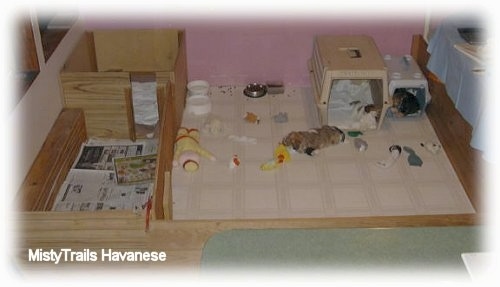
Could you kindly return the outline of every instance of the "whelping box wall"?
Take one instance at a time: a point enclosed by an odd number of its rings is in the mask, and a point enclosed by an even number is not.
[[[365,84],[371,97],[372,103],[380,112],[376,128],[380,128],[389,105],[387,78],[387,70],[383,59],[374,41],[371,37],[364,35],[320,35],[315,37],[313,48],[313,54],[309,63],[310,73],[314,94],[320,117],[321,124],[334,125],[339,125],[335,121],[333,115],[336,111],[332,109],[332,103],[337,95],[333,91],[335,84],[343,80],[347,80],[352,82],[353,87],[357,88]],[[344,110],[349,108],[349,103],[345,103]],[[351,114],[351,112],[346,112],[346,114]],[[342,128],[349,129],[347,126]]]
[[[157,82],[157,98],[166,95],[167,87],[171,82],[177,110],[184,110],[183,100],[186,92],[187,76],[187,66],[185,40],[185,34],[184,30],[168,29],[117,29],[115,30],[97,30],[85,32],[64,65],[60,75],[64,104],[65,108],[80,108],[84,111],[88,137],[128,138],[135,140],[136,136],[132,98],[131,79],[134,75],[145,75]]]

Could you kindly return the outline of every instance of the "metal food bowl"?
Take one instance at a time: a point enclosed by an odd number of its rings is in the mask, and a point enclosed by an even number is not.
[[[258,98],[262,97],[267,94],[267,86],[262,84],[254,83],[250,84],[248,84],[244,90],[244,94],[249,97],[254,98]]]

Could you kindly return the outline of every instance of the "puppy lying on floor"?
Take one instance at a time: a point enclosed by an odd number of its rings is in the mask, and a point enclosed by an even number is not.
[[[282,143],[288,147],[292,147],[296,151],[300,153],[305,153],[311,156],[318,153],[318,150],[326,147],[344,142],[345,138],[344,132],[337,127],[325,125],[320,128],[316,128],[306,131],[293,131],[291,132],[283,138]]]

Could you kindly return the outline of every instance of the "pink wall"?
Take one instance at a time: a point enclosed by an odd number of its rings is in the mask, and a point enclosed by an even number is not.
[[[101,19],[83,16],[86,29],[113,28],[185,28],[187,36],[188,75],[190,80],[199,79],[208,80],[211,85],[244,84],[255,81],[262,82],[269,80],[282,80],[286,85],[303,86],[310,86],[307,63],[312,51],[313,36],[319,34],[366,34],[373,37],[382,54],[402,55],[410,53],[412,34],[422,34],[424,29],[424,15],[407,18],[367,19],[367,16],[343,18],[336,17],[316,19],[282,19],[275,21],[256,19],[236,20],[195,20],[184,17],[153,17],[149,20],[142,18]],[[157,20],[162,18],[170,20]]]

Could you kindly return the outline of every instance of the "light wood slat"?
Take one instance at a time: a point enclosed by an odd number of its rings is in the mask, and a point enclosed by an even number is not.
[[[142,72],[147,71],[151,72],[156,71],[171,71],[178,56],[178,31],[174,29],[113,29],[111,30],[97,30],[93,31],[98,71],[102,72],[113,71],[137,71]]]
[[[130,138],[129,115],[132,107],[131,103],[127,103],[127,96],[126,92],[130,87],[129,73],[81,73],[77,72],[75,73],[61,73],[60,77],[63,90],[65,106],[69,108],[80,108],[84,110],[88,136],[93,137],[126,138]]]

